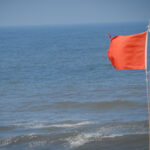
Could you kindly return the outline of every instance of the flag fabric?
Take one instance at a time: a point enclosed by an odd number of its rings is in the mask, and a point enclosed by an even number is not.
[[[144,32],[142,33],[136,34],[124,36],[116,36],[112,38],[111,39],[111,40],[108,52],[108,57],[114,67],[119,70],[136,69],[146,69],[145,62],[145,52],[146,34],[148,33]]]

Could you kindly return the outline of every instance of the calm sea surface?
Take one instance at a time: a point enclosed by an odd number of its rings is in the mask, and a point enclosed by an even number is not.
[[[120,34],[123,35],[134,34],[146,31],[146,24],[142,23],[129,23],[127,24],[111,24],[55,26],[35,27],[1,27],[0,30],[0,150],[130,150],[144,150],[148,149],[148,117],[146,100],[145,79],[145,72],[142,70],[132,70],[118,71],[113,68],[107,58],[107,51],[110,39],[106,36],[108,32],[113,36]]]

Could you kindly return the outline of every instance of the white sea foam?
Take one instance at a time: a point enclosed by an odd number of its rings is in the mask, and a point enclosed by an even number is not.
[[[37,124],[33,123],[27,123],[21,124],[23,123],[14,124],[17,126],[28,128],[36,129],[45,128],[49,128],[53,127],[60,128],[73,128],[86,125],[92,124],[92,122],[88,121],[84,121],[82,122],[74,123],[70,123],[56,124],[47,124],[43,123],[45,124],[41,123],[39,124],[35,123]]]
[[[102,135],[99,133],[82,133],[84,134],[80,134],[74,137],[67,138],[66,140],[69,144],[71,148],[79,147],[80,146],[84,145],[84,144],[89,142],[92,141],[99,140]]]
[[[126,134],[110,134],[112,135],[107,135],[102,138],[112,138],[119,137],[124,135]],[[127,135],[128,135],[128,134],[127,133]]]
[[[121,134],[123,133],[118,134],[114,134],[108,135],[103,136],[103,138],[114,138],[123,136],[128,135],[133,135],[137,134],[138,135],[147,134],[147,132],[135,132],[131,133],[127,132],[128,133],[125,133]]]
[[[87,121],[83,121],[85,122],[81,122],[72,124],[57,124],[51,125],[52,127],[65,128],[71,128],[81,126],[92,124],[92,122]]]

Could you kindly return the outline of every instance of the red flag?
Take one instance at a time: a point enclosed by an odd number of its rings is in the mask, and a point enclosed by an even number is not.
[[[141,33],[132,35],[124,36],[116,36],[112,38],[111,37],[111,41],[108,52],[108,57],[114,67],[119,70],[134,69],[146,69],[145,62],[145,50],[146,36],[146,32]]]

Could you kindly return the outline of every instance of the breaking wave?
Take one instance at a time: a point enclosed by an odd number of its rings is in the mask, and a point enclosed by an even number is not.
[[[35,123],[37,124],[31,123],[19,123],[15,125],[15,126],[27,128],[35,129],[50,128],[74,128],[83,126],[93,124],[93,122],[88,121],[85,121],[81,122],[75,122],[65,123],[61,122],[57,124],[51,124],[41,123],[39,124]]]
[[[73,148],[77,148],[88,145],[90,143],[92,143],[94,147],[96,142],[101,143],[101,142],[108,144],[108,141],[113,143],[114,142],[120,143],[118,142],[120,141],[127,142],[134,140],[135,135],[137,140],[139,137],[139,141],[144,142],[146,141],[147,137],[147,135],[148,121],[142,121],[132,122],[122,123],[112,124],[114,123],[99,125],[101,124],[95,124],[91,122],[86,121],[75,123],[74,123],[70,123],[56,124],[50,125],[50,127],[63,128],[69,128],[71,129],[69,130],[62,130],[61,132],[53,133],[47,132],[43,134],[36,133],[32,133],[24,135],[9,137],[5,139],[1,139],[0,142],[0,146],[3,147],[10,145],[26,144],[30,147],[34,147],[44,145],[59,145],[68,147]],[[31,126],[29,127],[36,128],[43,128],[43,126],[37,126],[39,125],[35,126]],[[70,128],[74,127],[81,127],[83,126],[85,128],[75,128],[75,131]],[[48,127],[44,125],[44,129],[45,128]]]
[[[0,140],[0,147],[8,146],[9,145],[28,144],[29,147],[34,147],[44,145],[59,145],[72,148],[76,148],[80,147],[85,146],[94,142],[93,147],[97,141],[100,144],[104,143],[107,144],[105,145],[110,144],[110,142],[116,142],[118,143],[122,141],[123,143],[129,142],[130,145],[131,143],[131,141],[135,139],[134,138],[136,135],[137,145],[139,141],[138,139],[140,139],[140,142],[146,141],[146,143],[148,139],[148,135],[146,134],[139,133],[135,134],[119,134],[103,135],[100,133],[96,133],[92,132],[94,133],[81,133],[77,134],[73,133],[67,133],[56,135],[49,135],[31,134],[14,137],[10,137],[6,139]]]

